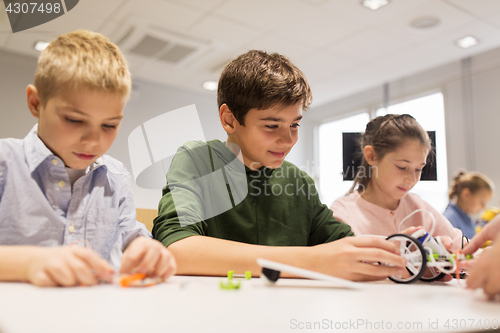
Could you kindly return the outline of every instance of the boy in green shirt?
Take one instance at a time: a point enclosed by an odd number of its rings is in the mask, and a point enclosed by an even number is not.
[[[176,258],[179,274],[206,275],[225,275],[228,270],[243,271],[250,270],[255,274],[260,271],[255,259],[263,258],[353,280],[372,280],[402,274],[406,261],[397,254],[393,244],[378,237],[354,238],[350,227],[334,218],[331,210],[320,202],[313,180],[304,172],[284,159],[298,139],[298,129],[303,110],[307,110],[312,98],[310,88],[302,72],[283,56],[252,50],[238,57],[227,65],[221,75],[218,87],[218,100],[220,121],[228,136],[226,144],[216,140],[205,143],[191,141],[180,147],[167,174],[167,183],[159,204],[159,216],[154,220],[153,236],[167,246]],[[373,265],[365,262],[382,262],[390,265]]]

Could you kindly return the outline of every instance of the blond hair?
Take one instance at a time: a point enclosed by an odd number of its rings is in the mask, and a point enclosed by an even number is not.
[[[449,199],[451,200],[459,196],[463,189],[468,188],[472,194],[474,194],[483,189],[493,192],[495,187],[493,182],[486,176],[478,172],[467,172],[464,170],[460,170],[454,178],[453,183],[449,192]]]
[[[131,79],[126,60],[118,47],[101,34],[83,30],[77,30],[60,36],[49,44],[47,48],[40,55],[34,80],[34,84],[38,91],[41,104],[45,104],[49,98],[66,88],[75,89],[84,88],[113,93],[128,98],[131,88]]]

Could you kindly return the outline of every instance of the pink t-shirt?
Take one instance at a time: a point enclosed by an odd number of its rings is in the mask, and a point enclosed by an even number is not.
[[[462,248],[462,234],[461,230],[454,228],[448,220],[431,206],[417,195],[411,193],[404,196],[401,200],[397,208],[393,211],[378,206],[363,199],[359,193],[356,191],[347,196],[335,201],[330,208],[333,212],[334,217],[343,222],[350,225],[355,235],[377,235],[388,236],[398,233],[398,228],[401,221],[412,212],[418,209],[424,209],[430,212],[436,218],[436,227],[433,236],[449,236],[453,242],[453,252]],[[423,212],[419,212],[407,219],[401,227],[401,231],[413,226],[423,226],[428,233],[431,230],[432,220],[428,213]]]

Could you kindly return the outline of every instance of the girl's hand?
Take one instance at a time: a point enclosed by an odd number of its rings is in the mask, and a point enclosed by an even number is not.
[[[423,229],[422,225],[417,227],[413,226],[411,227],[410,227],[402,231],[401,234],[406,234],[410,236],[418,230]]]

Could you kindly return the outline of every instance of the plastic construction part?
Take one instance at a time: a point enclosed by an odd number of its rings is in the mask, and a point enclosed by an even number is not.
[[[263,269],[261,276],[261,278],[272,284],[278,280],[280,271],[281,272],[289,273],[299,277],[332,282],[334,286],[339,288],[358,289],[363,289],[362,285],[354,282],[309,270],[293,266],[275,262],[269,260],[258,258],[257,262]],[[276,277],[275,273],[273,271],[278,273],[278,276]],[[268,278],[267,273],[269,276]]]
[[[225,283],[221,279],[220,283],[220,287],[221,289],[230,290],[235,290],[240,289],[241,285],[241,282],[239,281],[229,280]]]
[[[473,259],[473,255],[466,255],[460,252],[454,253],[450,253],[446,248],[439,236],[433,237],[427,233],[423,229],[419,229],[411,236],[403,234],[397,234],[389,236],[387,240],[393,242],[400,250],[400,255],[408,260],[406,268],[409,274],[402,276],[391,276],[388,278],[397,283],[411,283],[419,280],[430,282],[441,279],[446,274],[450,274],[454,273],[458,280],[461,276],[460,263],[464,261]]]
[[[400,255],[407,259],[407,263],[406,267],[409,274],[406,276],[389,276],[389,279],[397,283],[410,283],[420,279],[425,272],[426,266],[427,266],[426,253],[422,245],[418,239],[405,234],[397,234],[387,237],[387,240],[395,244],[400,249]]]
[[[262,271],[262,275],[266,278],[267,278],[268,282],[274,283],[279,279],[280,275],[280,271],[275,270],[263,267]]]
[[[460,277],[460,262],[472,259],[472,255],[465,255],[459,252],[455,254],[449,253],[440,236],[432,237],[436,226],[436,221],[433,215],[428,211],[424,209],[419,209],[414,211],[399,222],[398,234],[389,236],[387,240],[393,242],[400,250],[400,255],[407,259],[407,264],[406,268],[409,274],[404,274],[404,276],[391,276],[388,278],[397,283],[411,283],[420,279],[421,280],[427,282],[438,280],[446,274],[456,273],[456,276]],[[419,212],[424,213],[429,215],[432,221],[431,231],[427,232],[423,229],[416,230],[411,236],[400,233],[403,223],[409,218]]]
[[[243,278],[247,280],[250,280],[252,276],[251,271],[246,271],[244,275],[242,274],[235,274],[233,270],[229,270],[227,276],[227,281],[221,280],[220,283],[220,288],[222,289],[231,290],[235,290],[240,289],[241,285],[241,281],[235,279],[241,279]]]
[[[123,276],[119,278],[119,282],[120,286],[125,287],[149,287],[163,282],[164,281],[160,278],[148,278],[145,274],[135,273],[137,274],[132,274]]]
[[[228,276],[227,274],[228,280],[232,280],[234,278],[239,278],[249,280],[251,279],[252,275],[251,271],[246,271],[245,274],[235,274],[233,270],[229,270],[231,271],[228,271]]]

